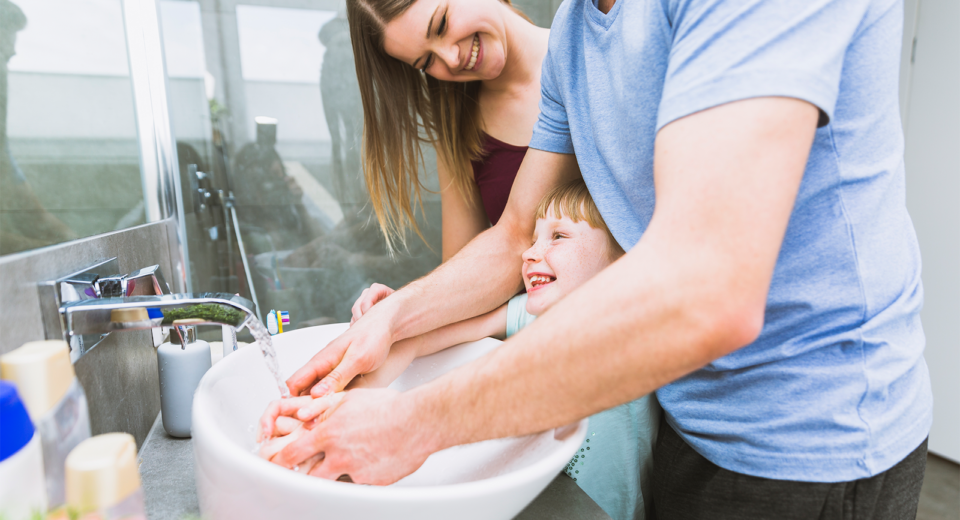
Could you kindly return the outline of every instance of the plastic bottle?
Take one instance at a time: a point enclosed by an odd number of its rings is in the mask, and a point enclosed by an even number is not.
[[[209,342],[195,339],[194,327],[179,327],[181,332],[179,336],[175,328],[171,330],[171,341],[161,345],[157,350],[160,390],[162,424],[169,435],[176,437],[190,437],[191,433],[193,396],[202,377],[211,366],[211,352]],[[179,344],[181,334],[185,345]]]
[[[77,446],[68,456],[66,462],[66,485],[67,507],[70,517],[80,520],[137,520],[146,519],[144,497],[138,471],[136,445],[133,437],[125,433],[108,433],[89,438]]]
[[[69,347],[65,341],[50,340],[28,343],[17,349],[0,357],[0,378],[13,382],[17,387],[41,440],[48,502],[52,510],[65,502],[64,474],[64,462],[69,452],[82,441],[90,437],[91,433],[87,401],[83,390],[76,377],[69,355]]]
[[[24,520],[42,516],[46,511],[47,505],[43,466],[41,441],[18,394],[15,386],[8,382],[0,381],[0,422],[2,429],[0,436],[0,517],[9,520]]]
[[[275,310],[271,310],[268,314],[266,318],[267,323],[266,324],[268,331],[271,335],[276,335],[280,333],[279,327],[277,319],[277,315]]]

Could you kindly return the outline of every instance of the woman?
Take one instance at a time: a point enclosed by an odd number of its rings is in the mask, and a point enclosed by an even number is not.
[[[420,234],[414,215],[414,203],[420,204],[419,166],[422,161],[422,143],[432,144],[436,148],[442,207],[442,258],[445,262],[474,237],[497,221],[502,213],[539,112],[541,62],[547,51],[548,30],[536,26],[506,0],[348,0],[347,11],[364,113],[363,166],[372,204],[389,247],[403,241],[408,228]]]

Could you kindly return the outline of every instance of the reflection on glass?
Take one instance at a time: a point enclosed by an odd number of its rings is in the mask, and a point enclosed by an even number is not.
[[[138,144],[120,0],[0,0],[0,254],[7,254],[137,225],[144,220]]]
[[[195,291],[228,291],[251,297],[238,243],[243,242],[261,314],[273,309],[290,311],[294,328],[349,320],[351,303],[374,281],[398,287],[432,270],[440,262],[440,196],[427,195],[421,221],[428,243],[412,236],[407,250],[390,254],[372,216],[360,166],[361,105],[344,6],[335,1],[318,1],[316,10],[286,8],[279,0],[272,6],[263,4],[213,10],[194,2],[161,1],[160,8],[170,88],[170,108],[174,134],[177,141]],[[226,209],[234,203],[240,230],[235,229]],[[436,174],[424,174],[424,184],[436,190]]]

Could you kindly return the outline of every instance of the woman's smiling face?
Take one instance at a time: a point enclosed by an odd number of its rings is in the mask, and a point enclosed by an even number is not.
[[[555,303],[605,268],[614,260],[609,238],[606,231],[592,227],[584,220],[576,222],[566,216],[558,218],[551,209],[545,217],[537,220],[533,246],[523,253],[522,275],[528,296],[526,310],[531,314],[539,316]]]
[[[440,80],[447,81],[467,81],[496,79],[500,75],[506,61],[506,35],[504,13],[509,7],[497,0],[417,0],[400,15],[387,24],[384,33],[384,50],[391,56]]]

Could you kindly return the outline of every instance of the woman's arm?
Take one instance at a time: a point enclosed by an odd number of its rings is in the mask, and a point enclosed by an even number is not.
[[[452,346],[489,337],[505,340],[507,315],[507,303],[493,311],[467,320],[447,325],[421,335],[399,341],[393,345],[387,358],[377,370],[357,377],[348,385],[346,389],[386,387],[396,379],[410,364],[414,359],[432,354]]]
[[[438,155],[437,164],[442,206],[442,261],[445,262],[457,253],[471,240],[489,227],[489,221],[481,203],[479,193],[475,184],[471,183],[473,201],[468,201],[455,182],[451,171],[444,160]]]

